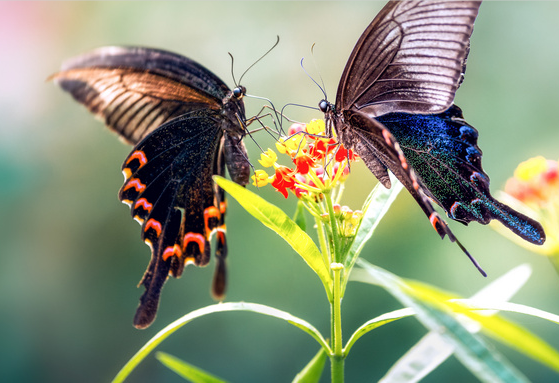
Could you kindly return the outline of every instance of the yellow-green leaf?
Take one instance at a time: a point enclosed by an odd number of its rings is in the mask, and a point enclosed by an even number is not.
[[[222,177],[214,176],[214,181],[228,193],[249,213],[258,220],[281,236],[304,260],[319,277],[322,281],[329,296],[331,294],[332,280],[328,267],[324,262],[321,253],[308,234],[304,231],[278,207],[268,202],[259,196],[239,185]]]

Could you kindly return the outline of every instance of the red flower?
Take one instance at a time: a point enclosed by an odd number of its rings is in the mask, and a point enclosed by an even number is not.
[[[295,184],[294,171],[284,166],[279,166],[276,170],[274,180],[271,184],[286,198],[288,197],[287,189],[293,189]]]
[[[313,159],[308,155],[306,154],[296,156],[293,160],[296,166],[296,172],[301,174],[304,175],[308,173],[310,169],[314,167],[315,163]]]

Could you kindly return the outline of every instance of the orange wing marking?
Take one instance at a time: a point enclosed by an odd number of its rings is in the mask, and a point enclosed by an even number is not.
[[[131,154],[126,162],[126,166],[127,165],[132,161],[135,159],[139,161],[140,163],[139,169],[147,163],[147,159],[144,152],[140,150],[136,150]]]
[[[137,178],[132,178],[126,185],[123,190],[127,190],[133,187],[134,188],[139,192],[143,192],[145,190],[146,186],[145,184],[141,183],[141,181]]]
[[[137,200],[134,206],[135,210],[136,209],[139,207],[141,207],[149,213],[151,210],[153,206],[152,204],[147,201],[147,199],[143,198],[141,198]]]
[[[161,223],[152,218],[151,218],[146,223],[144,231],[146,232],[150,229],[154,229],[156,232],[158,237],[161,233],[161,229],[162,231],[161,224]]]
[[[183,248],[184,250],[190,242],[194,242],[198,244],[198,247],[200,251],[200,253],[204,253],[205,244],[205,240],[204,236],[198,233],[189,232],[184,236],[182,249]]]
[[[182,254],[182,252],[180,248],[176,243],[174,246],[168,246],[163,252],[162,257],[165,262],[169,257],[176,256],[178,257],[176,258],[180,258]]]
[[[210,206],[204,210],[204,217],[206,233],[210,233],[211,231],[209,227],[209,220],[212,218],[216,218],[218,221],[220,218],[220,211],[214,206]]]

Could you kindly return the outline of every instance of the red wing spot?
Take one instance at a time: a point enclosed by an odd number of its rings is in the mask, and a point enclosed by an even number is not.
[[[438,232],[437,225],[440,224],[440,220],[438,214],[435,212],[433,212],[429,217],[429,219],[434,229]]]
[[[174,246],[169,246],[163,251],[162,258],[165,262],[169,257],[176,256],[178,257],[176,258],[181,258],[182,252],[180,248],[176,243]]]
[[[200,253],[204,253],[205,244],[205,240],[204,236],[198,233],[196,233],[190,232],[185,235],[183,240],[183,244],[182,248],[185,249],[189,243],[194,242],[198,244],[198,247],[200,251]]]
[[[407,161],[403,154],[400,153],[399,155],[399,159],[402,167],[403,168],[406,170],[408,169],[408,166]]]
[[[137,200],[134,206],[135,209],[139,208],[137,207],[142,207],[143,209],[149,213],[151,210],[153,206],[152,204],[147,201],[147,199],[143,198],[141,198]]]
[[[136,150],[131,154],[126,162],[126,166],[127,165],[132,161],[135,159],[139,161],[140,164],[139,169],[147,163],[147,159],[144,152],[139,150]]]
[[[135,187],[136,191],[141,192],[145,190],[146,186],[145,184],[141,183],[141,181],[137,178],[132,178],[126,185],[123,189],[125,191],[133,187],[134,189]]]
[[[220,202],[220,212],[222,215],[225,214],[227,207],[227,202],[223,201],[224,202]]]
[[[415,191],[419,190],[419,185],[417,181],[415,176],[412,175],[412,182],[413,182],[412,184]]]
[[[220,213],[216,206],[210,206],[204,210],[204,219],[205,223],[206,233],[208,233],[211,231],[209,227],[209,220],[212,218],[216,218],[218,221],[220,218]]]
[[[152,218],[147,221],[144,231],[146,232],[150,229],[154,229],[156,232],[158,237],[161,233],[161,229],[162,231],[161,224],[161,223]]]
[[[382,134],[384,138],[386,143],[391,146],[393,145],[392,142],[391,135],[389,131],[385,129],[383,129],[382,132]]]

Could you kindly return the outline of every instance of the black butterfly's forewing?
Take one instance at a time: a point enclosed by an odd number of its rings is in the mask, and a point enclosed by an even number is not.
[[[119,195],[120,199],[131,206],[132,216],[142,224],[142,236],[152,249],[152,258],[142,282],[146,289],[141,299],[134,323],[138,327],[147,327],[154,319],[161,289],[168,275],[180,276],[186,264],[204,265],[208,263],[210,255],[210,236],[223,222],[220,210],[225,195],[213,184],[212,174],[224,175],[224,167],[217,164],[221,151],[222,140],[221,117],[219,113],[208,111],[197,111],[178,118],[160,127],[138,144],[125,161],[123,167],[126,179]],[[225,238],[222,234],[218,240],[220,264],[225,255],[224,250]]]
[[[481,151],[477,145],[477,131],[464,120],[461,110],[457,106],[453,106],[442,114],[434,115],[414,115],[402,113],[391,113],[377,118],[396,138],[409,164],[427,187],[425,192],[441,206],[445,209],[450,218],[465,223],[475,221],[486,224],[493,219],[497,219],[519,236],[532,243],[543,244],[545,236],[540,224],[497,201],[490,194],[488,175],[483,171],[481,163]]]
[[[190,111],[209,108],[218,111],[222,106],[222,100],[230,90],[219,78],[197,63],[183,56],[161,50],[138,47],[105,47],[64,62],[61,72],[51,76],[63,89],[67,91],[79,102],[85,105],[90,111],[98,116],[113,130],[129,143],[135,144],[163,123]]]
[[[392,112],[421,113],[441,113],[452,104],[456,91],[462,80],[469,48],[469,41],[481,1],[390,1],[379,13],[361,36],[354,49],[344,70],[337,92],[336,105],[339,110],[356,109],[372,117]]]

